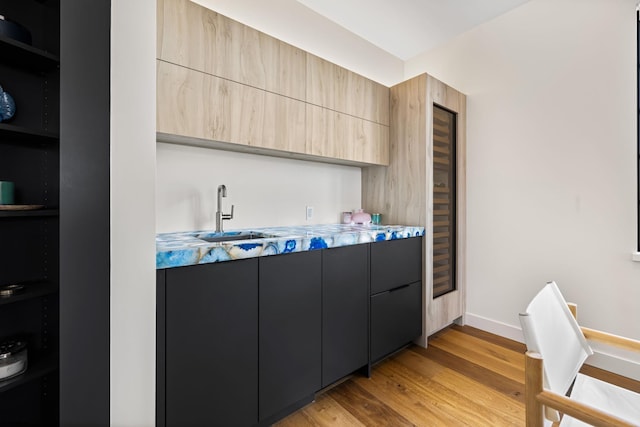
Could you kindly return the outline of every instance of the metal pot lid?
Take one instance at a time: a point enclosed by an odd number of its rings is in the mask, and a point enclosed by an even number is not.
[[[27,345],[25,340],[13,339],[1,342],[0,343],[0,360],[6,359],[20,352],[25,349]]]

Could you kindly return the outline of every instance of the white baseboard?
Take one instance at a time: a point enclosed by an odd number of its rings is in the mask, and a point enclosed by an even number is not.
[[[470,326],[507,338],[517,341],[517,342],[524,343],[523,334],[521,328],[491,319],[469,313],[466,313],[465,318],[466,325]]]
[[[635,359],[639,356],[625,352],[593,345],[595,354],[588,359],[587,363],[591,365],[635,380],[640,381],[640,359]],[[522,343],[524,343],[523,335],[521,328],[491,319],[469,313],[465,313],[465,321],[467,325]]]

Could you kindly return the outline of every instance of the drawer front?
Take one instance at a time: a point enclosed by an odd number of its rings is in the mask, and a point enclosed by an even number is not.
[[[420,281],[393,290],[375,295],[371,297],[371,361],[374,362],[404,346],[420,336],[422,332],[422,282]]]
[[[389,290],[418,281],[422,281],[423,237],[414,237],[412,238],[377,242],[371,244],[371,293],[372,295]]]

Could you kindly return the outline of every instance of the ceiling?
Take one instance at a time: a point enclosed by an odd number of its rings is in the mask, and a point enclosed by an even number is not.
[[[525,3],[530,0],[190,0],[214,11],[380,83],[390,86],[406,79],[406,63],[420,55],[444,44],[453,38],[503,14]]]
[[[298,2],[373,44],[403,61],[434,48],[450,39],[529,1],[527,0],[297,0]]]

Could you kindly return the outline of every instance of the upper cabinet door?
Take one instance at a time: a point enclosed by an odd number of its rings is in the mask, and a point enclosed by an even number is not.
[[[157,130],[161,140],[215,148],[317,160],[358,165],[389,165],[389,88],[214,12],[188,0],[158,0],[157,79]]]
[[[303,102],[197,71],[157,60],[157,131],[165,134],[182,136],[199,140],[208,140],[254,147],[266,148],[295,153],[305,153],[305,134],[304,125],[305,107]]]
[[[301,100],[305,98],[306,64],[305,52],[290,45],[188,0],[158,0],[158,21],[157,58],[166,61],[254,87]]]
[[[352,162],[381,165],[387,165],[389,161],[389,127],[328,109],[307,104],[306,109],[306,128],[307,148],[312,155]]]
[[[306,101],[311,104],[340,112],[369,121],[387,126],[389,125],[389,88],[314,55],[308,53],[306,62],[307,68]]]

